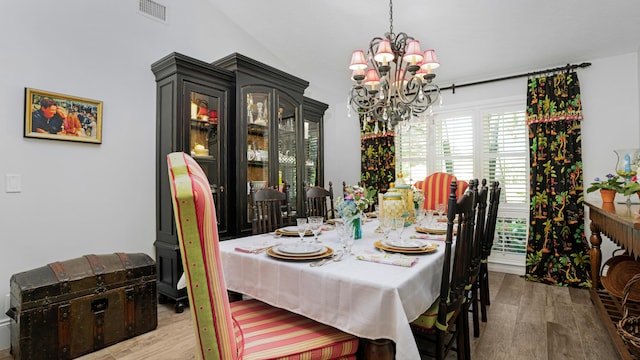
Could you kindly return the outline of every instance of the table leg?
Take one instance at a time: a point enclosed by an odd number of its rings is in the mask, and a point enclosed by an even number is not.
[[[600,282],[600,270],[602,258],[601,251],[600,247],[602,243],[602,238],[599,230],[596,226],[592,220],[590,226],[591,234],[590,238],[591,248],[589,251],[591,267],[592,286],[594,289],[598,289]]]
[[[376,339],[378,340],[361,339],[363,340],[361,344],[364,346],[364,360],[393,360],[395,357],[394,345],[392,341],[387,339]]]

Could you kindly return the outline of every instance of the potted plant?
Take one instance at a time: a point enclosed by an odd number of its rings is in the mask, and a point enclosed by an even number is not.
[[[624,195],[629,196],[635,193],[640,197],[640,183],[637,182],[638,179],[637,176],[633,176],[630,182],[626,183],[622,186],[622,192]]]
[[[611,174],[607,174],[605,179],[601,179],[596,177],[587,190],[587,194],[597,190],[600,190],[603,202],[613,202],[614,199],[617,192],[623,193],[624,182],[620,181],[620,176]]]

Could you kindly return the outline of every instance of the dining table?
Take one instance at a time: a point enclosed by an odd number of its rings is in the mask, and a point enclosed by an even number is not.
[[[420,354],[409,324],[430,307],[439,295],[444,255],[444,236],[418,233],[415,225],[407,226],[402,233],[403,239],[425,241],[432,247],[432,251],[413,253],[407,255],[377,250],[383,237],[377,219],[366,219],[362,225],[362,238],[353,241],[352,254],[337,257],[321,266],[316,266],[321,259],[290,259],[273,252],[276,246],[299,243],[301,239],[297,236],[285,236],[277,232],[221,241],[219,245],[225,282],[228,289],[241,294],[296,313],[362,338],[375,341],[388,340],[395,342],[395,359],[419,360]],[[333,225],[325,224],[317,239],[320,245],[334,254],[344,250]],[[305,242],[314,244],[313,236],[304,237]],[[394,259],[395,264],[389,263],[383,259]]]

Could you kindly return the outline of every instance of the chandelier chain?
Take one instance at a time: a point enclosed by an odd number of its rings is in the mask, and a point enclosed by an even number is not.
[[[392,0],[390,0],[389,9],[389,14],[390,30],[390,34],[393,34],[393,7]]]

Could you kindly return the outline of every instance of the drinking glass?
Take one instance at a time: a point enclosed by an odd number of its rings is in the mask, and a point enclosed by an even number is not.
[[[299,235],[300,239],[299,245],[303,245],[304,243],[304,237],[308,228],[308,223],[307,218],[298,218],[296,219],[297,223],[297,231]]]
[[[345,255],[349,256],[350,255],[354,255],[351,250],[352,247],[355,241],[355,229],[353,223],[354,222],[345,222],[345,227],[346,235],[344,239],[345,249]]]
[[[403,244],[404,242],[402,235],[404,228],[405,218],[403,217],[395,217],[397,218],[392,218],[392,228],[391,228],[395,235],[399,244]]]
[[[424,209],[420,208],[414,210],[415,214],[415,222],[417,226],[421,226],[422,223],[424,219],[425,214]]]
[[[320,242],[318,239],[318,234],[320,233],[324,218],[320,216],[312,216],[308,218],[308,220],[309,226],[314,236],[314,240],[315,244]]]
[[[341,245],[343,249],[343,253],[346,254],[346,250],[347,246],[346,242],[347,232],[347,227],[343,220],[341,219],[336,219],[335,222],[336,231],[338,238],[339,242]]]
[[[428,228],[432,228],[434,224],[434,210],[429,209],[424,211],[426,211],[426,227]]]
[[[380,218],[380,227],[384,236],[385,240],[388,240],[390,231],[391,231],[392,225],[392,220],[394,220],[390,217],[386,216]]]
[[[447,206],[445,203],[439,203],[441,204],[437,204],[436,209],[439,215],[439,219],[442,219],[443,215],[446,210]]]

